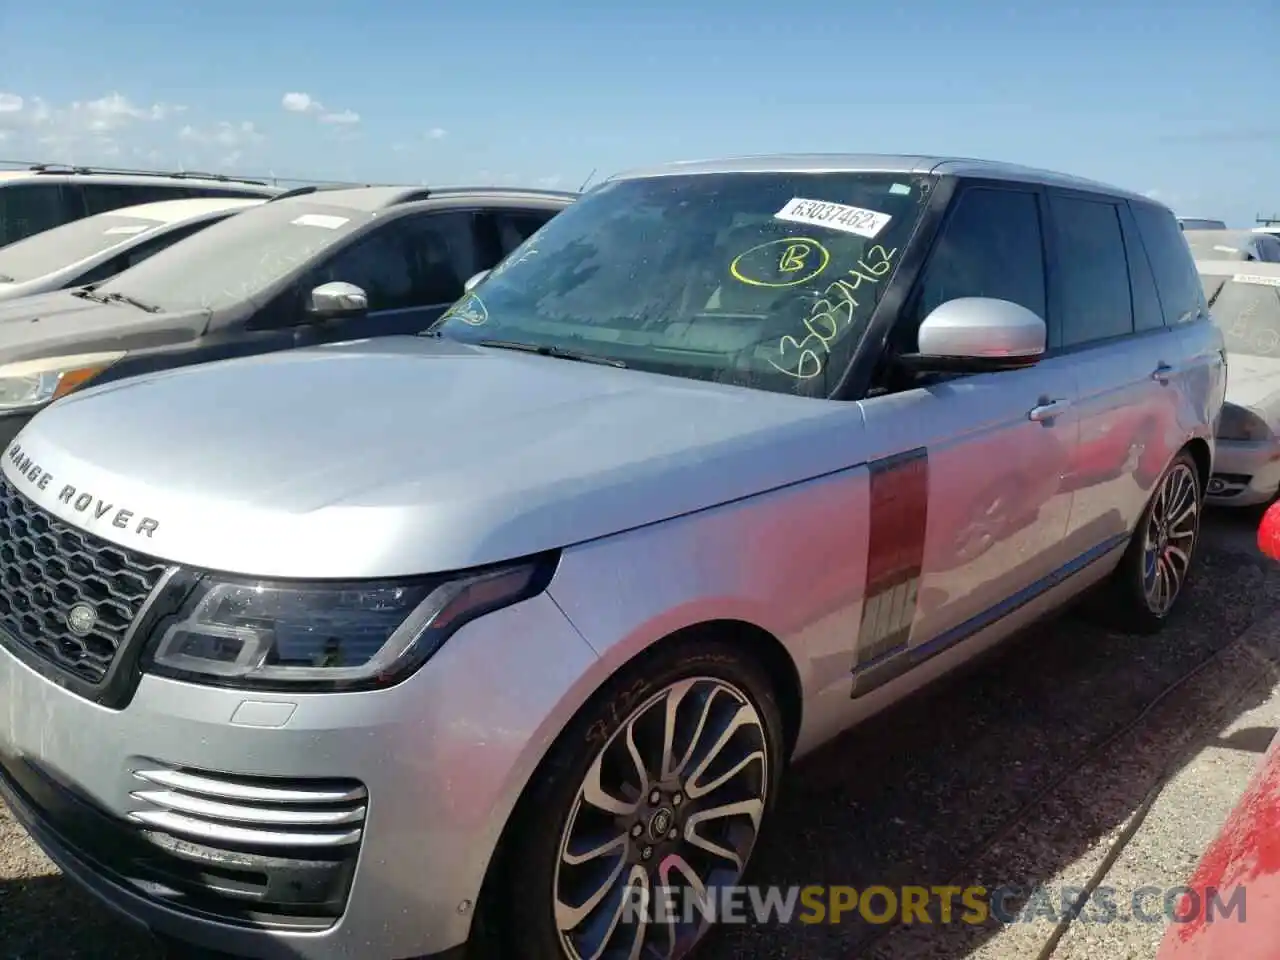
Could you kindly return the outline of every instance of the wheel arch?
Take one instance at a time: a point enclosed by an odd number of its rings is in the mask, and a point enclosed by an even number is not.
[[[751,622],[733,618],[719,618],[692,623],[674,630],[655,640],[635,655],[618,663],[607,674],[600,677],[594,691],[582,701],[574,711],[575,718],[599,697],[606,685],[623,671],[665,655],[669,650],[696,640],[722,640],[743,646],[748,656],[763,668],[772,685],[782,717],[783,761],[789,760],[797,743],[803,717],[803,689],[799,669],[785,646],[773,633]],[[479,960],[497,960],[503,937],[493,925],[501,922],[495,902],[497,889],[510,865],[510,852],[515,834],[521,822],[530,815],[528,804],[535,785],[570,726],[571,720],[558,735],[547,742],[532,772],[520,788],[519,794],[501,831],[483,880],[472,925],[469,957]]]
[[[1189,451],[1195,461],[1200,481],[1200,488],[1202,496],[1207,490],[1209,481],[1211,477],[1212,463],[1212,452],[1208,442],[1203,437],[1194,437],[1184,445],[1183,449]]]

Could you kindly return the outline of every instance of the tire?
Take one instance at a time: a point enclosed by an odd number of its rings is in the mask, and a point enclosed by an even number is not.
[[[698,639],[666,647],[621,670],[576,716],[556,742],[519,805],[504,849],[496,903],[483,905],[503,932],[502,956],[533,960],[580,960],[607,942],[602,959],[625,958],[642,925],[624,920],[606,940],[597,939],[624,893],[617,884],[642,874],[652,886],[661,885],[660,872],[677,888],[685,878],[676,862],[693,867],[709,888],[740,883],[741,870],[727,858],[710,854],[703,845],[708,841],[737,856],[745,869],[763,820],[773,805],[783,764],[782,720],[775,692],[764,670],[726,642]],[[656,920],[642,932],[657,950],[644,957],[681,957],[709,931],[697,910],[688,918],[681,898],[675,925]],[[677,702],[672,769],[679,774],[661,778],[663,719],[672,700]],[[615,809],[609,815],[588,801],[588,780],[599,784]],[[576,855],[609,845],[611,852],[576,865],[563,862],[562,854]],[[639,794],[640,774],[627,743],[632,742],[644,761],[647,790]],[[740,815],[706,819],[706,811],[739,804]],[[718,761],[702,768],[698,758],[719,741]],[[599,889],[611,890],[592,910],[584,910]],[[728,724],[734,731],[726,737],[716,736]],[[722,868],[721,872],[704,872],[705,865]],[[617,781],[635,785],[626,792]]]
[[[1185,448],[1174,459],[1161,476],[1133,534],[1122,560],[1099,597],[1095,610],[1110,625],[1128,632],[1147,635],[1160,632],[1184,595],[1187,580],[1194,563],[1194,552],[1198,544],[1204,494],[1196,461]],[[1156,590],[1153,569],[1162,571],[1160,578],[1165,585],[1173,587],[1172,596]]]

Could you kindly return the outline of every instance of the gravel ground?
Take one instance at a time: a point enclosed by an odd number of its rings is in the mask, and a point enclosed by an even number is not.
[[[1082,871],[1086,877],[1198,731],[1218,730],[1263,703],[1266,684],[1229,682],[1249,670],[1249,660],[1227,657],[1150,712],[1147,708],[1169,685],[1280,607],[1280,570],[1258,556],[1251,543],[1258,514],[1211,518],[1190,595],[1175,624],[1155,638],[1111,635],[1074,614],[1046,624],[954,680],[883,715],[808,759],[789,778],[781,804],[758,849],[751,880],[759,884],[832,885],[1059,882]],[[160,951],[62,879],[0,807],[0,957],[28,960],[159,960]],[[963,927],[874,928],[855,920],[836,925],[725,928],[703,955],[706,960],[765,955],[776,960],[830,960],[849,957],[1022,958],[1036,956],[1044,931]],[[1097,960],[1150,957],[1150,948],[1093,938],[1085,952],[1064,937],[1063,954]],[[1141,716],[1142,723],[1101,751],[1097,745]],[[1213,832],[1212,818],[1195,832],[1197,846]],[[1141,864],[1125,866],[1143,883]]]

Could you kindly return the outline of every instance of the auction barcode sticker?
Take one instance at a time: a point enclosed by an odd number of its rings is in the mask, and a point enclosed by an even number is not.
[[[891,221],[891,215],[854,206],[797,197],[792,199],[774,215],[776,219],[802,224],[822,226],[873,239]]]
[[[1232,277],[1233,282],[1275,286],[1280,287],[1280,277],[1271,277],[1247,274],[1237,274]]]

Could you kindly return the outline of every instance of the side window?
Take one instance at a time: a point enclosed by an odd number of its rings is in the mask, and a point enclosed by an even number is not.
[[[512,252],[554,216],[556,211],[546,210],[524,210],[520,211],[495,211],[494,216],[497,226],[502,255],[504,256]]]
[[[1128,206],[1119,208],[1130,277],[1135,331],[1145,331],[1164,328],[1164,319],[1154,277],[1151,270],[1149,259],[1143,246]]]
[[[178,198],[183,195],[173,190],[151,185],[126,184],[85,183],[83,189],[89,216],[124,207]]]
[[[476,214],[458,211],[423,214],[407,218],[401,222],[414,271],[413,305],[421,306],[453,303],[462,296],[464,283],[478,271],[494,265],[484,261],[480,253]]]
[[[1046,317],[1045,272],[1038,196],[1032,192],[970,187],[961,194],[944,225],[921,278],[912,332],[931,311],[944,302],[963,297],[986,297],[1006,300],[1023,306],[1042,318]]]
[[[413,306],[413,268],[397,224],[393,221],[379,227],[335,253],[331,258],[308,273],[302,287],[303,294],[324,283],[339,281],[353,284],[363,289],[367,295],[370,312]]]
[[[69,215],[63,202],[61,188],[56,184],[19,184],[0,189],[0,245],[8,244],[67,222]]]
[[[1060,290],[1061,316],[1061,346],[1070,347],[1130,334],[1135,330],[1126,254],[1117,206],[1107,201],[1053,195],[1051,202],[1056,231],[1056,277]]]
[[[207,227],[218,221],[214,220],[207,220],[176,229],[138,244],[126,251],[99,264],[75,279],[67,286],[82,285],[101,282],[132,267],[153,255]]]
[[[1178,227],[1175,217],[1166,208],[1144,203],[1131,203],[1131,209],[1136,222],[1156,280],[1166,324],[1171,325],[1195,320],[1207,309],[1201,284],[1188,246]]]

